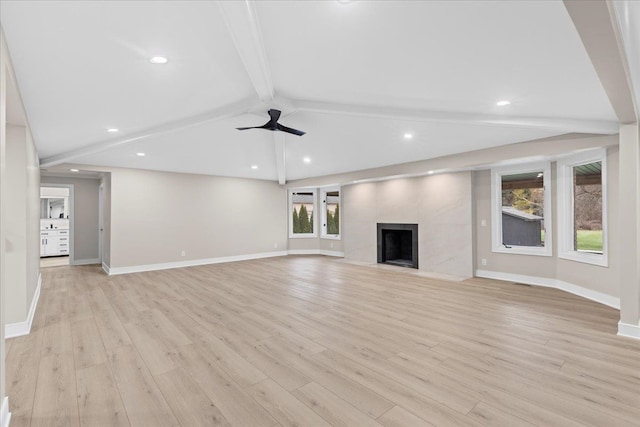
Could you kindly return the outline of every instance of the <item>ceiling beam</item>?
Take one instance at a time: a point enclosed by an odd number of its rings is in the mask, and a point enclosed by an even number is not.
[[[165,134],[216,121],[236,116],[245,113],[251,109],[255,103],[255,99],[248,99],[206,113],[175,121],[147,129],[117,138],[110,139],[42,159],[40,165],[42,167],[48,167],[67,162],[85,156],[105,151],[112,148]]]
[[[554,118],[527,117],[469,113],[394,108],[352,105],[322,102],[298,100],[294,102],[299,111],[304,111],[378,118],[384,119],[427,122],[441,122],[458,124],[481,125],[542,129],[571,133],[608,134],[614,134],[618,132],[619,126],[618,122],[591,120]]]
[[[243,1],[219,1],[218,4],[237,51],[242,61],[255,90],[262,102],[269,102],[274,99],[275,93],[269,65],[267,59],[262,36],[254,3],[250,0]]]
[[[609,1],[603,0],[584,1],[572,0],[564,0],[564,4],[574,24],[612,106],[620,122],[624,124],[636,122],[637,118],[634,106],[628,63],[617,24],[613,6]]]
[[[276,158],[276,163],[278,182],[281,186],[286,184],[286,164],[285,141],[285,134],[281,132],[272,132],[274,139],[275,154]]]

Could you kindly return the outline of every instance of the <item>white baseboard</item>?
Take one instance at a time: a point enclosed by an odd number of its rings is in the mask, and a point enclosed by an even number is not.
[[[5,324],[5,339],[12,338],[29,334],[30,332],[34,316],[36,311],[41,289],[42,281],[42,276],[39,272],[38,282],[31,304],[28,314],[27,319],[22,322],[13,323],[9,324]]]
[[[184,261],[153,264],[122,267],[110,267],[103,264],[103,269],[110,275],[115,275],[132,273],[150,271],[188,267],[212,264],[250,260],[273,257],[283,256],[287,256],[287,251],[276,251],[274,252],[270,252],[242,255],[204,259],[200,259]]]
[[[293,249],[287,251],[288,255],[321,255],[337,257],[344,257],[344,252],[333,251],[317,249]]]
[[[556,288],[617,309],[620,309],[620,300],[619,298],[563,281],[562,280],[523,275],[482,270],[475,270],[475,276],[477,277],[508,281],[538,286]]]
[[[618,331],[617,335],[631,338],[640,339],[640,325],[635,325],[624,323],[621,320],[618,324]]]
[[[83,265],[100,264],[100,260],[96,258],[96,259],[79,259],[74,260],[72,265],[76,265],[75,266],[79,265]]]
[[[8,396],[5,396],[2,402],[2,405],[0,411],[0,427],[9,427],[10,424],[11,414],[9,410]]]

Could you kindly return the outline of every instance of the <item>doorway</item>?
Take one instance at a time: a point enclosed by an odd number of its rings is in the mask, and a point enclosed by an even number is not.
[[[73,264],[74,254],[74,184],[63,184],[43,183],[40,188],[40,264],[41,268],[47,267],[62,266]]]

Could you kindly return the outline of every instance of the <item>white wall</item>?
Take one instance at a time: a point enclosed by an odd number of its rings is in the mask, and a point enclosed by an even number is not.
[[[419,269],[428,272],[463,277],[471,277],[473,273],[472,217],[471,172],[460,172],[413,178],[388,180],[372,183],[355,184],[343,187],[343,232],[345,259],[369,263],[377,263],[377,223],[417,223],[419,238],[418,250],[419,254]]]
[[[109,266],[112,270],[117,268],[190,261],[224,257],[271,253],[286,250],[287,241],[286,190],[274,182],[233,178],[127,169],[111,169],[110,192],[110,243]],[[185,257],[181,256],[181,251],[185,251]]]
[[[79,262],[95,260],[99,257],[98,188],[100,184],[100,180],[96,178],[72,178],[48,176],[41,176],[41,182],[43,186],[55,184],[60,184],[73,185],[74,197],[73,215],[70,218],[74,225],[74,234],[73,239],[74,260]]]

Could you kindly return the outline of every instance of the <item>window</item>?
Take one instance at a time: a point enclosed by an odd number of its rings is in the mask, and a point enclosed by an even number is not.
[[[496,252],[548,256],[552,255],[551,212],[550,163],[539,163],[492,170],[492,229],[493,251]]]
[[[289,237],[316,237],[316,221],[314,219],[316,211],[316,190],[291,190],[289,194]]]
[[[340,189],[324,189],[321,193],[321,200],[323,205],[322,230],[322,237],[325,238],[340,239]]]
[[[559,221],[559,257],[576,261],[605,266],[608,266],[607,247],[606,218],[606,152],[604,148],[599,150],[582,153],[558,161]]]

